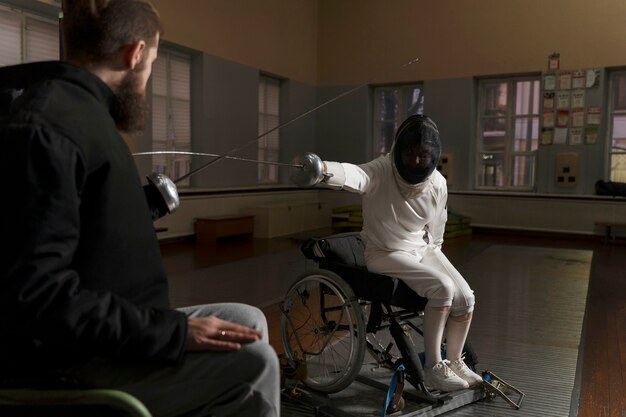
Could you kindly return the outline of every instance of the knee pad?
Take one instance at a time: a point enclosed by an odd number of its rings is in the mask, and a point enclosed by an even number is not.
[[[450,300],[454,299],[455,293],[455,287],[452,281],[443,281],[438,289],[432,293],[432,295],[430,298],[437,300]]]

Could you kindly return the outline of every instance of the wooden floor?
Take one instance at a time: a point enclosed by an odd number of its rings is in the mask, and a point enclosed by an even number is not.
[[[578,409],[574,405],[572,415],[582,417],[626,417],[626,246],[604,244],[602,239],[543,236],[488,232],[476,233],[472,237],[447,240],[443,250],[454,263],[461,263],[472,259],[493,245],[535,246],[549,248],[593,250],[593,256],[589,281],[587,303],[580,344],[578,378],[580,389]],[[329,231],[317,231],[299,236],[276,239],[256,239],[223,241],[216,246],[198,245],[191,242],[182,242],[162,244],[163,259],[168,275],[175,277],[170,284],[177,290],[181,286],[193,286],[190,292],[198,299],[183,299],[187,303],[206,303],[207,293],[194,289],[210,287],[208,283],[198,283],[180,277],[190,277],[194,272],[208,267],[227,264],[235,261],[259,259],[264,256],[297,250],[305,236],[329,234]],[[279,353],[282,349],[279,339],[280,314],[276,304],[262,306],[270,326],[270,342]],[[483,268],[488,269],[490,264],[485,264]]]

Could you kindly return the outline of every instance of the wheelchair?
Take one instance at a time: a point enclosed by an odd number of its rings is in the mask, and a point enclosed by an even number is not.
[[[421,327],[423,312],[428,299],[418,296],[402,280],[384,275],[368,272],[365,266],[364,255],[365,244],[358,232],[353,232],[308,239],[301,248],[304,255],[318,264],[319,268],[304,274],[289,288],[282,303],[281,338],[286,359],[293,368],[303,368],[300,377],[305,385],[313,391],[327,394],[339,392],[349,386],[358,377],[367,351],[373,357],[378,367],[396,370],[401,363],[406,370],[405,378],[417,391],[420,398],[431,403],[440,402],[448,393],[431,392],[424,384],[423,355],[419,350],[423,335]],[[470,368],[475,369],[478,359],[470,345],[466,343],[464,350],[464,360]],[[441,351],[445,356],[445,345]]]

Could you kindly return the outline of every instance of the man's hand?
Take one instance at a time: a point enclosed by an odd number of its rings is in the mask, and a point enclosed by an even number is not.
[[[188,326],[185,351],[228,351],[240,349],[242,343],[250,343],[258,340],[263,336],[260,331],[212,316],[206,317],[194,317],[188,319]]]

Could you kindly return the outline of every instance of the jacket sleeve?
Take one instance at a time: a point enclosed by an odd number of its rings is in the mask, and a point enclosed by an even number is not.
[[[380,162],[375,160],[361,165],[356,165],[348,163],[331,162],[325,161],[327,169],[326,172],[331,175],[324,184],[329,188],[340,189],[360,194],[366,194],[372,191],[377,184],[378,178],[376,174],[380,167]]]
[[[5,137],[2,142],[5,146],[0,161],[5,173],[12,173],[8,192],[14,199],[0,209],[1,224],[5,240],[12,243],[0,260],[0,328],[5,336],[15,334],[25,335],[36,343],[92,355],[174,361],[182,359],[186,334],[186,318],[183,313],[167,309],[139,308],[127,300],[111,292],[85,289],[81,284],[81,277],[72,267],[73,258],[80,255],[77,251],[81,227],[80,206],[83,187],[87,179],[84,161],[78,148],[68,140],[51,140],[53,133],[47,133],[40,128],[30,127],[1,132]]]

